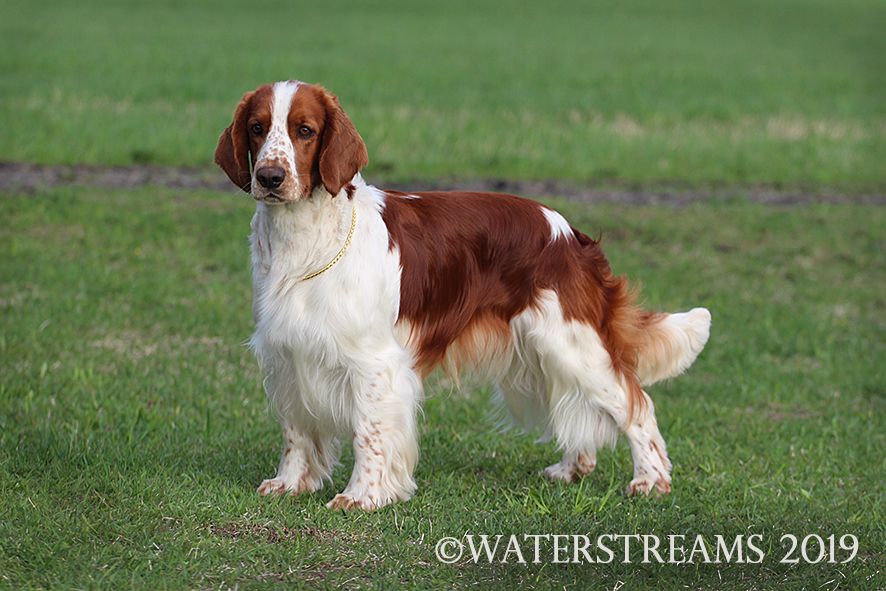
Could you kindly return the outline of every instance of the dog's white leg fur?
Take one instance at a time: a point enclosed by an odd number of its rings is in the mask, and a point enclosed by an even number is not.
[[[307,466],[315,466],[308,483],[319,486],[334,466],[334,455],[319,454],[322,461],[312,462],[312,456],[333,447],[314,444],[313,433],[333,434],[354,444],[355,467],[347,488],[329,503],[330,508],[374,509],[398,500],[407,500],[416,489],[412,474],[418,458],[416,415],[422,396],[422,384],[413,369],[413,356],[397,339],[395,331],[400,295],[400,264],[398,252],[390,250],[388,232],[379,213],[382,199],[377,190],[367,186],[358,175],[351,181],[355,189],[350,199],[344,194],[332,198],[317,188],[312,199],[284,206],[269,207],[259,203],[253,225],[252,245],[256,324],[252,345],[261,363],[269,399],[283,418],[284,428],[298,426],[301,453],[281,461],[280,480],[291,481],[305,457]],[[344,244],[350,225],[352,208],[358,209],[353,245],[330,271],[304,282],[297,279],[329,262]]]
[[[612,367],[609,355],[596,331],[589,325],[564,319],[557,295],[549,291],[542,294],[536,307],[518,316],[512,324],[521,361],[538,361],[538,369],[520,369],[525,375],[543,375],[544,389],[538,393],[546,402],[548,431],[557,441],[564,454],[562,461],[545,469],[545,473],[550,479],[571,480],[592,470],[596,460],[596,449],[614,445],[620,428],[629,439],[634,465],[634,479],[628,488],[629,493],[647,493],[654,489],[664,492],[670,490],[670,462],[667,457],[665,444],[658,430],[651,400],[646,396],[647,405],[629,422],[628,394]],[[521,422],[530,423],[524,410],[533,406],[513,400],[520,389],[512,387],[499,387],[507,407],[524,411]],[[525,354],[526,349],[532,350],[534,354]]]
[[[544,376],[541,373],[537,352],[529,349],[515,331],[515,352],[508,370],[496,385],[495,403],[508,412],[514,423],[528,430],[547,420],[549,414]],[[565,451],[561,461],[546,468],[543,473],[551,480],[571,482],[593,471],[596,465],[596,445],[591,445],[581,451]],[[546,425],[548,431],[542,439],[548,439],[553,435],[550,431],[550,425]],[[598,413],[592,413],[595,419],[603,416]]]
[[[395,361],[357,379],[354,384],[355,416],[353,428],[354,466],[348,486],[327,504],[329,508],[346,510],[354,508],[372,510],[399,500],[409,500],[416,487],[412,476],[419,454],[416,425],[417,407],[421,400],[422,385],[419,376],[411,369],[411,357],[398,345],[393,345],[401,350],[378,356]]]
[[[668,457],[665,443],[659,431],[654,414],[654,407],[651,399],[644,393],[645,407],[639,410],[637,415],[625,431],[629,441],[634,465],[634,478],[627,488],[627,494],[632,495],[640,493],[649,494],[653,489],[660,493],[671,492],[671,463]]]
[[[276,476],[263,481],[257,490],[261,495],[278,494],[299,494],[303,492],[314,492],[322,488],[324,480],[328,480],[337,461],[339,449],[338,441],[334,437],[322,436],[316,432],[309,436],[295,426],[283,421],[284,444]]]
[[[299,382],[293,365],[285,361],[287,355],[292,355],[283,348],[269,345],[257,334],[252,341],[265,375],[264,384],[270,404],[279,418],[283,432],[283,446],[276,476],[263,481],[257,490],[261,495],[312,492],[322,488],[324,480],[331,480],[332,472],[338,461],[340,446],[334,433],[305,411],[298,387]]]

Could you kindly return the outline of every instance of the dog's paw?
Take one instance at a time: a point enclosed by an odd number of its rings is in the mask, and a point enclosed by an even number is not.
[[[593,471],[596,466],[596,460],[594,454],[578,454],[574,461],[565,460],[547,467],[543,471],[543,475],[547,477],[550,481],[574,482]]]
[[[657,477],[647,475],[643,475],[632,480],[625,491],[628,496],[633,496],[641,494],[648,495],[654,491],[659,494],[666,494],[671,492],[671,481],[666,477],[661,476]]]
[[[286,493],[290,486],[282,479],[274,478],[272,479],[267,479],[262,482],[257,489],[258,494],[263,496],[274,495],[281,495]]]
[[[577,474],[574,468],[571,464],[565,464],[561,462],[547,467],[543,471],[543,475],[553,482],[574,482],[577,478]]]
[[[367,511],[372,511],[387,503],[382,503],[374,497],[370,495],[362,496],[353,495],[349,493],[339,493],[332,500],[327,503],[326,507],[330,509],[347,511],[357,509]]]
[[[263,496],[288,494],[297,495],[306,492],[314,492],[319,488],[317,483],[312,482],[305,478],[290,480],[278,477],[267,479],[262,482],[257,489],[258,494]]]

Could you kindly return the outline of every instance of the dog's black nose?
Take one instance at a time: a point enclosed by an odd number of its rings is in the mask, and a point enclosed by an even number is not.
[[[268,189],[276,189],[282,184],[285,179],[285,172],[283,168],[275,166],[267,166],[256,170],[256,177],[261,186]]]

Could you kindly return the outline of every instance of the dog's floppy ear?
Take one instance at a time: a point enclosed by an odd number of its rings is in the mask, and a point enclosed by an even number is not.
[[[368,163],[368,153],[364,142],[350,119],[344,112],[337,97],[324,89],[320,89],[325,103],[326,115],[319,160],[319,173],[321,182],[329,193],[334,196]]]
[[[249,149],[246,125],[246,119],[250,102],[255,92],[249,92],[244,95],[237,107],[232,122],[221,134],[215,153],[215,163],[221,167],[233,183],[247,193],[251,191],[251,176],[249,160]]]

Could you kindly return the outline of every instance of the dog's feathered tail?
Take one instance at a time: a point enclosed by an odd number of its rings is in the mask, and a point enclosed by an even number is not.
[[[694,308],[688,312],[671,314],[657,314],[649,318],[643,329],[641,340],[638,344],[636,374],[641,386],[648,386],[661,380],[676,377],[689,368],[703,349],[709,338],[711,319],[711,313],[705,308]]]

